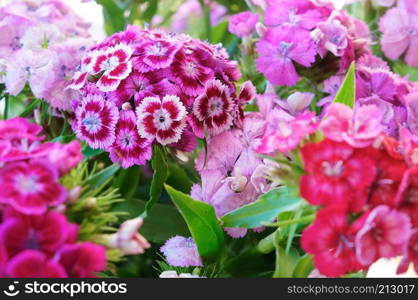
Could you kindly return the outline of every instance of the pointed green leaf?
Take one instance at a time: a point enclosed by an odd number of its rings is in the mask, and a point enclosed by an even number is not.
[[[287,277],[292,277],[296,265],[299,259],[299,255],[296,249],[291,248],[288,254],[279,244],[280,238],[280,230],[276,230],[274,237],[274,245],[276,249],[276,264],[275,271],[273,275],[274,278]]]
[[[224,233],[218,221],[213,207],[206,203],[194,200],[190,196],[178,191],[167,185],[164,185],[173,202],[180,212],[185,220],[198,249],[200,256],[207,262],[215,261],[222,255],[224,248]]]
[[[150,196],[148,201],[145,207],[145,210],[141,216],[145,218],[152,207],[160,198],[163,190],[163,186],[166,181],[168,177],[168,165],[166,157],[162,147],[158,145],[154,145],[153,150],[153,154],[151,164],[154,171],[150,189]]]
[[[108,181],[120,168],[118,165],[113,164],[97,173],[93,176],[87,181],[87,184],[93,188],[98,188],[100,187]]]
[[[299,259],[294,269],[293,273],[293,277],[296,278],[307,278],[314,268],[312,256],[306,254],[300,258]]]
[[[352,63],[346,76],[340,88],[335,97],[334,102],[335,103],[341,103],[353,108],[355,103],[356,89],[355,67],[355,62],[352,62]]]
[[[263,225],[263,223],[272,221],[280,213],[284,211],[292,211],[298,208],[301,202],[301,198],[297,196],[296,190],[286,187],[281,187],[272,190],[263,195],[254,202],[237,209],[223,216],[221,219],[224,227],[234,227],[255,228]]]

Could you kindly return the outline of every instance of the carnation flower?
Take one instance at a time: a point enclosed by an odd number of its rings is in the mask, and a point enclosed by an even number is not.
[[[205,91],[200,96],[196,98],[193,108],[193,113],[198,120],[203,123],[203,128],[213,135],[221,133],[231,127],[233,119],[232,113],[234,109],[234,105],[228,87],[224,85],[218,80],[214,80],[206,82]]]
[[[197,247],[192,238],[187,238],[179,236],[175,236],[166,241],[166,243],[162,246],[160,250],[164,255],[168,263],[169,264],[176,267],[203,266],[201,259],[198,252]]]
[[[132,62],[129,60],[134,50],[130,46],[121,43],[104,50],[97,50],[92,53],[93,59],[91,66],[91,71],[93,75],[101,74],[100,78],[97,82],[97,87],[104,92],[114,91],[120,83],[120,81],[128,77],[132,70]]]
[[[137,124],[139,135],[144,138],[153,139],[155,138],[160,144],[165,145],[178,142],[186,125],[186,118],[187,113],[185,107],[177,96],[166,95],[161,99],[158,97],[150,97],[144,98],[140,105],[138,107],[136,112],[137,114]]]
[[[57,255],[57,258],[66,271],[69,277],[74,278],[92,278],[96,277],[95,273],[103,271],[105,267],[106,263],[105,248],[101,246],[88,242],[83,242],[76,244],[68,244],[63,246]]]
[[[398,274],[407,272],[408,268],[411,262],[414,266],[415,272],[418,273],[418,230],[416,227],[412,232],[409,239],[408,244],[408,246],[405,254],[404,257],[399,265],[397,272]]]
[[[311,143],[307,144],[301,148],[301,152],[304,163],[306,175],[302,176],[300,186],[301,196],[305,198],[308,202],[314,205],[329,205],[333,204],[348,205],[350,210],[356,212],[360,211],[366,203],[369,189],[376,178],[377,170],[374,160],[368,156],[368,152],[354,149],[346,143],[339,143],[326,139],[319,143]]]
[[[325,22],[319,23],[314,31],[310,34],[318,46],[317,50],[320,55],[323,59],[329,50],[334,56],[342,56],[347,48],[348,46],[348,38],[346,29],[338,20],[334,20],[331,18]]]
[[[412,224],[414,227],[418,227],[418,179],[417,181],[418,168],[417,166],[413,166],[405,172],[401,182],[399,188],[398,192],[396,196],[395,203],[399,206],[399,210],[403,212],[409,216]]]
[[[61,175],[68,173],[71,170],[83,159],[83,155],[81,151],[81,144],[77,141],[73,141],[69,143],[62,145],[58,144],[54,147],[52,147],[48,154],[48,159],[52,164],[57,166]]]
[[[26,214],[37,215],[44,213],[49,206],[55,206],[60,204],[65,201],[67,194],[65,190],[60,184],[58,180],[58,172],[47,161],[39,160],[34,160],[27,162],[18,162],[8,164],[0,170],[0,183],[4,188],[0,190],[0,201],[4,203],[8,203],[18,211]]]
[[[113,144],[115,140],[115,129],[119,116],[117,108],[110,102],[104,100],[100,95],[94,94],[95,95],[90,95],[84,98],[80,106],[76,109],[75,113],[76,117],[75,130],[78,138],[85,141],[93,148],[98,148],[105,149]]]
[[[390,60],[397,60],[400,56],[406,52],[405,56],[405,60],[407,64],[413,67],[418,66],[418,56],[415,50],[415,46],[418,42],[418,36],[417,32],[418,28],[415,20],[417,15],[415,13],[400,6],[389,9],[379,21],[379,29],[383,34],[381,40],[381,46],[384,53]]]
[[[326,116],[322,121],[320,127],[326,138],[339,142],[345,141],[353,147],[365,147],[370,146],[377,137],[382,133],[383,129],[382,120],[383,122],[383,114],[377,106],[371,105],[362,106],[353,112],[348,106],[339,103],[335,103],[327,107]]]
[[[67,277],[64,268],[59,264],[52,260],[50,260],[41,252],[33,250],[25,250],[10,260],[8,264],[6,269],[6,273],[9,277],[14,278],[63,278]]]
[[[359,224],[355,223],[350,225],[348,221],[347,212],[344,206],[331,206],[326,208],[321,209],[317,214],[315,221],[303,231],[301,242],[302,248],[307,252],[313,255],[315,266],[321,274],[330,277],[337,277],[349,272],[356,271],[362,268],[355,255],[355,243],[354,245],[355,235],[358,230]]]
[[[230,32],[242,38],[248,36],[250,36],[255,30],[255,25],[258,21],[259,17],[258,14],[253,13],[248,11],[244,12],[242,12],[232,16],[229,19],[229,26],[228,28]]]
[[[298,82],[300,78],[296,71],[293,60],[303,66],[308,67],[315,61],[316,49],[315,45],[308,32],[297,30],[291,30],[287,31],[280,28],[270,28],[267,32],[260,40],[257,44],[257,51],[259,55],[256,61],[257,70],[265,75],[270,82],[274,84],[291,86]]]
[[[4,245],[8,255],[8,257],[12,257],[26,249],[38,250],[41,251],[50,257],[52,257],[55,253],[66,241],[69,235],[69,225],[65,216],[59,213],[50,211],[43,215],[35,216],[26,216],[19,214],[7,218],[0,226],[0,234],[1,240]]]
[[[165,68],[170,66],[174,60],[174,56],[179,49],[181,45],[180,43],[173,43],[163,39],[158,40],[152,40],[139,45],[136,48],[137,55],[133,58],[133,64],[135,69],[141,72],[147,72],[151,71]]]
[[[357,234],[355,242],[356,244],[356,256],[360,263],[366,266],[369,265],[381,257],[390,258],[404,253],[407,245],[411,230],[411,224],[407,215],[396,210],[392,210],[387,206],[382,205],[373,209],[368,216],[364,224]]]

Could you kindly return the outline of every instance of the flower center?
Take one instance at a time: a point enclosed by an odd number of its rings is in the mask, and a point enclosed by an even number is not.
[[[221,113],[222,113],[222,107],[223,107],[222,103],[222,99],[218,97],[213,97],[209,99],[209,103],[208,104],[211,116],[217,115]]]
[[[148,48],[148,53],[149,55],[153,55],[162,56],[166,54],[166,48],[165,48],[160,44],[162,43],[157,42],[156,44],[152,45]]]
[[[95,132],[99,130],[101,126],[101,122],[97,114],[93,113],[90,113],[89,115],[88,113],[82,122],[85,126],[87,130],[91,132]]]
[[[161,110],[157,110],[154,114],[154,123],[157,129],[162,130],[166,130],[170,127],[172,122],[170,116],[167,111],[163,110],[165,109],[159,109]]]
[[[328,162],[326,161],[322,162],[323,172],[328,176],[332,176],[332,177],[336,176],[340,176],[344,170],[343,161],[340,160],[336,162]]]
[[[23,176],[19,176],[16,181],[17,182],[18,190],[24,194],[35,193],[39,190],[39,186],[37,181],[37,177],[33,175],[28,175],[30,176],[21,175]]]
[[[103,61],[103,62],[101,66],[103,71],[104,70],[106,71],[113,70],[119,63],[119,61],[117,57],[116,56],[112,56]]]
[[[30,229],[28,233],[28,236],[25,244],[27,249],[31,249],[38,250],[39,248],[39,244],[38,239],[36,233],[36,231],[32,229]]]
[[[281,42],[280,43],[279,48],[279,52],[281,56],[286,57],[287,57],[289,53],[291,48],[293,45],[293,43],[288,43],[283,41]]]
[[[197,69],[195,63],[191,62],[187,62],[185,65],[185,72],[190,76],[195,76],[197,73]]]

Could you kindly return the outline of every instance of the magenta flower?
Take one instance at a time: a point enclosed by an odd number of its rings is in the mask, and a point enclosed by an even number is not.
[[[101,246],[88,242],[82,242],[84,243],[72,244],[68,244],[63,246],[57,254],[57,258],[59,262],[64,268],[70,278],[89,278],[96,277],[95,273],[103,271],[106,265],[106,261],[105,248]]]
[[[382,123],[383,119],[383,114],[377,106],[371,105],[367,105],[357,108],[354,112],[346,105],[338,103],[334,103],[327,108],[326,116],[322,121],[320,127],[323,132],[325,137],[334,141],[341,142],[345,141],[350,145],[354,147],[365,147],[370,146],[373,142],[383,131],[383,127]]]
[[[176,267],[203,266],[202,262],[197,249],[196,245],[191,237],[187,238],[179,236],[175,236],[166,241],[166,243],[159,249],[165,256],[168,263],[169,264]]]
[[[8,264],[6,269],[6,273],[8,277],[15,278],[65,278],[67,274],[62,266],[52,260],[48,260],[48,259],[44,253],[32,250],[25,250],[10,260]]]
[[[186,118],[187,112],[184,106],[177,96],[166,95],[161,99],[158,97],[148,97],[143,99],[136,112],[137,114],[137,126],[139,134],[142,138],[152,139],[150,140],[156,139],[160,144],[165,145],[178,142],[186,125]]]
[[[136,117],[134,112],[130,110],[121,112],[119,121],[116,127],[115,134],[115,141],[110,150],[110,157],[112,162],[120,164],[123,168],[127,168],[133,165],[144,165],[147,160],[151,159],[152,153],[151,144],[153,140],[146,139],[139,136],[136,126]]]
[[[418,66],[418,55],[415,50],[418,43],[418,26],[416,21],[417,13],[400,7],[395,7],[388,10],[384,16],[380,20],[379,25],[379,29],[383,34],[381,40],[382,49],[385,55],[392,60],[396,60],[406,52],[405,56],[405,60],[407,64],[413,67]]]
[[[232,16],[229,19],[229,26],[228,28],[230,32],[242,38],[248,36],[250,36],[255,30],[255,25],[258,21],[259,17],[258,14],[250,12],[251,11],[245,11]]]
[[[308,67],[315,61],[316,49],[314,42],[307,31],[295,30],[287,30],[280,28],[270,28],[257,44],[257,51],[259,55],[256,61],[257,70],[264,74],[270,82],[274,84],[291,86],[298,82],[300,78],[296,71],[293,60],[303,66]]]
[[[330,51],[334,56],[339,56],[339,57],[343,55],[348,46],[348,34],[346,29],[339,21],[331,19],[326,22],[322,22],[318,24],[316,28],[311,34],[314,40],[317,44],[317,50],[319,54],[322,58]]]
[[[75,167],[83,159],[83,155],[81,151],[81,144],[77,141],[73,141],[63,145],[56,143],[54,147],[49,151],[47,158],[53,165],[57,167],[61,175],[63,175],[67,173]]]
[[[133,59],[133,65],[135,69],[141,72],[147,72],[151,71],[165,68],[170,66],[174,60],[174,56],[179,49],[181,45],[180,43],[174,43],[161,39],[159,40],[152,40],[144,43],[137,46],[135,50],[135,56]]]
[[[85,141],[93,148],[97,148],[104,149],[112,145],[115,139],[115,129],[119,116],[118,109],[110,102],[104,100],[101,96],[94,94],[83,99],[80,106],[76,109],[75,114],[76,116],[75,131],[78,138]]]
[[[390,209],[388,206],[382,205],[373,209],[367,217],[365,223],[356,236],[355,245],[356,243],[356,256],[360,263],[366,266],[383,257],[388,258],[403,254],[406,249],[411,231],[411,225],[409,217],[405,214],[396,210]]]
[[[43,215],[31,216],[26,216],[18,214],[15,214],[15,216],[9,217],[0,225],[0,232],[1,240],[4,245],[8,255],[8,257],[12,257],[24,250],[29,249],[34,250],[38,250],[50,257],[54,255],[57,250],[65,243],[69,235],[69,224],[65,216],[56,212],[50,211]]]
[[[92,72],[93,57],[91,52],[88,52],[82,59],[77,71],[73,74],[73,77],[71,81],[70,80],[69,88],[77,90],[81,89],[85,84],[87,81],[89,73]]]
[[[212,80],[206,83],[206,84],[204,93],[197,97],[193,106],[193,114],[199,121],[203,123],[203,126],[210,134],[215,135],[223,132],[231,127],[233,119],[232,114],[235,108],[228,87],[224,85],[218,80]]]
[[[409,239],[408,244],[408,246],[403,258],[398,268],[397,273],[406,273],[408,269],[411,262],[414,266],[415,272],[417,272],[418,274],[418,228],[415,228],[412,232]]]
[[[176,83],[180,85],[186,94],[190,96],[196,96],[200,95],[204,88],[205,84],[209,79],[213,78],[213,70],[207,67],[200,62],[199,59],[204,59],[204,57],[194,57],[199,54],[192,55],[188,55],[182,51],[178,51],[174,59],[172,66],[172,72]]]
[[[60,184],[58,180],[58,171],[45,161],[39,160],[34,160],[27,162],[18,162],[8,164],[0,170],[0,183],[4,188],[0,190],[0,201],[9,204],[17,210],[25,214],[36,215],[44,213],[49,206],[55,206],[60,204],[65,201],[67,194],[64,188]]]
[[[91,66],[91,70],[94,75],[101,73],[100,79],[96,82],[99,89],[104,92],[114,91],[120,83],[120,81],[128,77],[132,70],[132,63],[130,58],[134,50],[129,46],[125,44],[119,44],[105,50],[97,50],[92,53],[93,57],[93,61]]]

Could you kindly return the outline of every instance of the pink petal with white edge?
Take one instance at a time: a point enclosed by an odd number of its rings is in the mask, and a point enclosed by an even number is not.
[[[112,79],[105,75],[104,75],[98,80],[97,85],[97,87],[103,92],[108,92],[115,91],[118,87],[121,81],[120,79]]]

